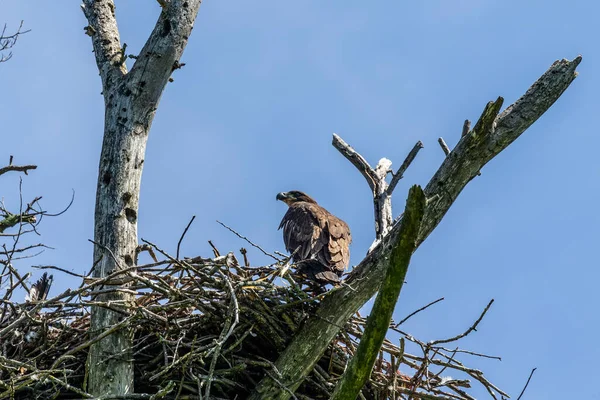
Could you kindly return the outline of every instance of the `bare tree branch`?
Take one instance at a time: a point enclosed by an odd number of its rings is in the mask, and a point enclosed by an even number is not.
[[[0,175],[2,175],[10,171],[16,171],[25,173],[27,175],[29,170],[32,170],[37,168],[37,166],[35,165],[26,165],[22,166],[11,165],[0,168]]]
[[[476,331],[477,326],[482,320],[485,315],[493,303],[495,299],[492,299],[485,308],[478,319],[477,319],[473,325],[464,332],[458,335],[451,338],[445,339],[436,340],[429,343],[430,346],[434,346],[440,344],[452,342],[460,339],[466,336],[473,331]]]
[[[19,37],[24,34],[29,32],[30,30],[23,31],[23,21],[21,21],[19,27],[15,33],[8,35],[6,33],[7,25],[5,24],[0,35],[0,63],[5,62],[12,58],[12,51],[10,51],[5,55],[4,51],[12,49],[16,44]]]
[[[115,15],[115,6],[113,0],[102,1],[88,0],[84,0],[81,6],[89,24],[85,29],[86,33],[91,37],[97,66],[102,80],[103,89],[105,93],[112,89],[118,80],[127,72],[125,63],[121,56],[121,47],[120,38]]]
[[[391,197],[394,189],[406,170],[410,165],[423,145],[419,140],[408,155],[396,174],[393,174],[391,167],[392,163],[389,159],[385,158],[380,159],[375,169],[371,167],[364,157],[357,152],[334,132],[333,136],[332,145],[357,168],[365,178],[372,192],[374,205],[375,228],[376,236],[375,240],[371,246],[369,252],[379,244],[382,239],[389,231],[392,225],[392,208]],[[386,178],[389,173],[392,173],[393,177],[389,185]]]
[[[334,133],[333,136],[332,145],[347,159],[358,169],[365,178],[371,190],[375,193],[375,184],[377,179],[375,174],[375,170],[370,166],[367,160],[358,153],[339,136]]]
[[[441,297],[416,310],[408,315],[395,325],[395,328],[397,328],[404,323],[409,319],[418,313],[422,311],[439,302],[444,300],[444,297]]]
[[[577,76],[576,69],[582,59],[580,55],[571,61],[565,60],[556,61],[527,91],[524,95],[498,115],[503,100],[501,96],[497,101],[488,104],[476,125],[469,134],[461,138],[453,150],[454,156],[446,158],[425,189],[427,197],[439,196],[437,201],[428,206],[419,241],[424,241],[441,220],[468,182],[475,177],[480,169],[515,140],[552,106]]]
[[[517,138],[545,112],[549,109],[576,77],[575,69],[581,61],[581,55],[572,61],[564,60],[556,61],[527,91],[519,100],[498,115],[503,99],[488,104],[475,127],[469,134],[462,137],[453,151],[453,156],[445,159],[424,190],[428,200],[435,197],[435,201],[428,201],[416,246],[423,242],[439,223],[463,189],[482,167]],[[397,239],[400,224],[396,224],[384,239],[354,270],[347,286],[331,292],[323,300],[315,318],[306,322],[279,358],[275,364],[281,375],[278,379],[281,385],[277,384],[268,377],[263,378],[250,398],[256,400],[264,398],[277,399],[289,399],[289,393],[281,389],[282,385],[294,391],[306,377],[329,344],[345,323],[379,288],[388,264],[391,246]]]
[[[244,240],[252,246],[256,248],[260,251],[265,255],[270,257],[277,262],[281,262],[283,260],[270,253],[265,250],[260,246],[254,243],[249,239],[245,236],[242,235],[236,231],[232,228],[217,220],[216,222],[234,234],[241,239]],[[213,248],[215,256],[219,256],[219,253],[210,240],[209,243]]]
[[[188,223],[183,232],[177,244],[176,256],[176,259],[179,259],[180,249],[181,244],[187,232],[194,220],[195,220],[196,216],[194,215]]]
[[[422,142],[418,141],[413,148],[409,153],[399,169],[393,176],[392,180],[391,180],[387,189],[387,193],[390,197],[398,182],[402,179],[404,174],[408,168],[414,160],[418,152],[424,147]]]

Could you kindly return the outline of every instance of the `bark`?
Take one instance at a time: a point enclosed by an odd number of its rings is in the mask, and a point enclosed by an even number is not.
[[[582,60],[580,55],[572,61],[564,60],[556,61],[528,90],[523,96],[503,112],[498,114],[503,102],[501,97],[487,104],[479,120],[473,129],[462,136],[456,147],[451,151],[424,190],[428,200],[417,242],[417,248],[436,227],[466,185],[478,174],[482,167],[514,141],[554,103],[576,77],[575,69]],[[347,282],[351,287],[344,287],[331,293],[323,299],[316,317],[306,322],[275,363],[276,372],[271,376],[266,375],[259,383],[250,399],[288,399],[310,372],[329,344],[350,317],[370,298],[376,293],[380,286],[389,263],[392,244],[397,242],[400,224],[396,224],[382,241],[356,268]]]
[[[356,399],[361,389],[368,380],[388,330],[394,309],[404,281],[411,257],[414,251],[424,212],[426,200],[422,189],[415,185],[410,190],[397,241],[391,251],[390,262],[384,280],[366,324],[365,330],[358,347],[344,374],[340,380],[333,395],[331,400],[352,400]]]
[[[137,226],[140,186],[148,135],[161,95],[187,44],[201,1],[197,0],[173,0],[165,4],[153,30],[129,73],[125,67],[125,49],[121,45],[115,15],[115,6],[112,0],[84,0],[82,7],[89,24],[84,31],[91,36],[95,55],[102,82],[105,105],[105,121],[103,142],[100,160],[95,211],[94,250],[94,277],[101,278],[116,270],[134,266],[137,245]],[[96,396],[109,395],[116,396],[133,393],[133,371],[131,347],[131,333],[125,330],[118,330],[91,346],[87,366],[88,383],[87,391]],[[96,336],[122,321],[126,314],[95,306],[92,310],[90,336]],[[128,304],[133,300],[130,295],[116,293],[98,295],[97,300]]]

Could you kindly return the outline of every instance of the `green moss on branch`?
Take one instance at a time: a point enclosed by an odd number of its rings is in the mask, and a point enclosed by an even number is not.
[[[424,212],[426,203],[425,196],[420,186],[415,185],[410,190],[397,241],[393,245],[391,252],[390,261],[383,283],[368,319],[365,331],[359,346],[344,375],[338,384],[331,400],[352,400],[356,399],[361,389],[368,380],[377,357],[386,335],[395,306],[403,284],[412,254],[416,247],[416,242]]]

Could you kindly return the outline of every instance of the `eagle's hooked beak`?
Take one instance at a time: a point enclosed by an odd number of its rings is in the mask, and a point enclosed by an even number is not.
[[[289,207],[295,200],[295,198],[287,192],[281,192],[277,194],[276,199],[276,200],[280,200],[287,204]]]
[[[286,192],[281,192],[277,194],[276,199],[277,200],[285,201],[288,197]]]

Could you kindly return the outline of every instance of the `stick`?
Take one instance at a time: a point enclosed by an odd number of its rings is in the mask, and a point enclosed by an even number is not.
[[[387,194],[391,196],[398,182],[402,179],[405,172],[414,160],[418,152],[424,147],[422,142],[418,141],[413,148],[409,153],[400,167],[396,173],[394,174],[392,179],[387,189]]]
[[[187,232],[194,220],[195,220],[196,216],[194,215],[189,222],[183,232],[177,244],[176,257],[174,258],[179,259],[180,250],[180,246]]]
[[[444,300],[445,298],[443,297],[433,301],[426,305],[413,312],[407,316],[395,325],[395,328],[397,328],[405,322],[410,318],[418,313],[439,302]]]
[[[533,375],[537,368],[533,368],[529,376],[525,385],[517,399],[518,400],[520,400],[528,386]]]

